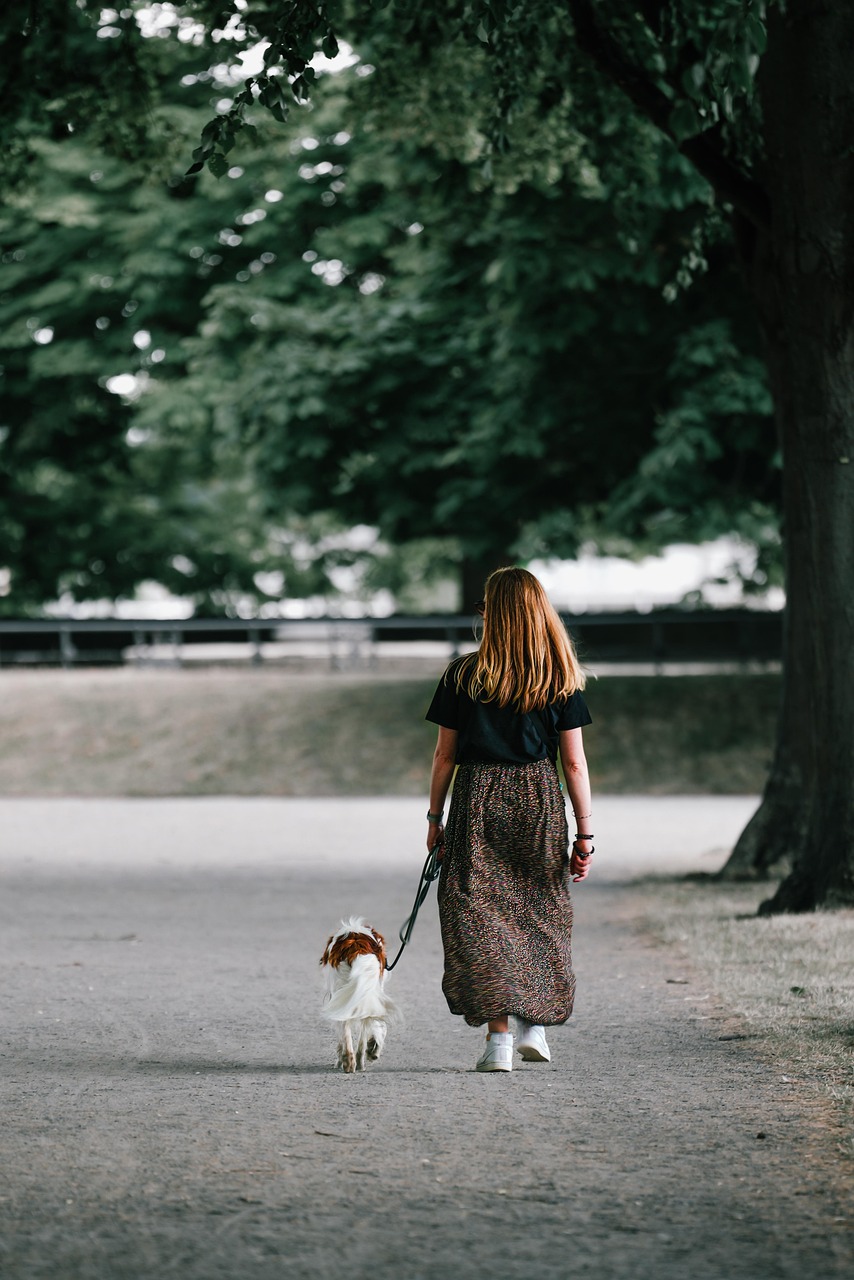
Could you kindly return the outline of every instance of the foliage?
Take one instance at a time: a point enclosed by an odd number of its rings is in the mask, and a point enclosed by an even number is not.
[[[11,614],[29,610],[58,595],[79,599],[120,597],[150,578],[210,609],[228,607],[244,596],[265,598],[258,579],[276,582],[286,570],[307,591],[329,588],[327,569],[343,555],[336,549],[312,556],[311,567],[296,567],[292,548],[300,533],[273,530],[238,442],[210,438],[206,419],[180,390],[183,369],[179,343],[200,321],[202,301],[219,272],[263,268],[231,227],[247,198],[210,180],[203,194],[177,170],[141,181],[138,169],[75,135],[56,140],[33,133],[27,137],[32,161],[27,185],[17,187],[1,217],[3,291],[0,297],[3,403],[0,419],[0,541],[4,574],[0,607]],[[185,140],[209,106],[209,88],[190,74],[187,50],[158,42],[154,50],[161,80],[159,108]],[[175,429],[168,432],[135,421],[136,405],[149,380],[164,368],[170,369]]]
[[[0,9],[0,126],[4,140],[4,186],[14,189],[27,186],[40,169],[39,142],[85,138],[90,146],[111,156],[151,160],[159,154],[170,131],[164,119],[156,119],[153,110],[157,80],[156,48],[143,38],[134,7],[112,10],[90,0],[39,0],[39,4],[14,0]]]
[[[703,179],[572,44],[563,12],[542,4],[514,11],[507,31],[471,23],[484,6],[450,6],[440,41],[429,6],[412,12],[372,7],[252,6],[229,22],[223,6],[201,3],[162,13],[158,36],[137,43],[131,19],[83,4],[43,74],[69,76],[47,126],[19,105],[31,173],[2,222],[8,281],[0,306],[7,369],[0,498],[13,585],[5,607],[18,609],[63,589],[81,597],[123,593],[148,576],[210,604],[265,592],[316,593],[363,554],[330,533],[339,521],[377,526],[386,545],[369,581],[400,582],[397,546],[426,539],[438,568],[449,556],[572,554],[582,541],[624,539],[642,548],[737,528],[773,548],[778,480],[770,466],[768,401],[726,234]],[[147,147],[136,152],[84,112],[89,71],[75,81],[87,24],[99,56],[110,51],[145,105]],[[347,73],[315,79],[306,63],[333,20],[359,41],[362,61]],[[284,108],[267,111],[283,48],[302,104],[312,80],[312,103],[283,124]],[[187,141],[217,103],[216,127],[205,125],[211,171],[183,178]],[[253,33],[271,39],[263,72],[246,78],[233,57]],[[224,159],[237,140],[255,147],[244,168]],[[107,383],[132,374],[133,399],[113,395]],[[47,92],[44,78],[31,87],[31,104]]]
[[[465,163],[466,136],[453,139],[440,112],[434,140],[413,120],[398,120],[390,149],[387,118],[378,107],[372,79],[355,73],[338,76],[294,129],[290,152],[257,153],[252,166],[261,189],[274,180],[282,191],[274,212],[296,230],[296,251],[265,272],[211,289],[206,323],[189,344],[190,398],[207,406],[218,435],[243,440],[276,507],[305,513],[327,504],[346,520],[373,523],[393,543],[437,535],[459,539],[468,554],[574,554],[582,540],[604,536],[619,524],[646,545],[713,534],[736,526],[747,489],[772,527],[777,482],[768,468],[768,401],[725,243],[708,247],[708,261],[696,252],[697,227],[709,223],[708,192],[652,129],[632,119],[618,96],[594,105],[637,139],[629,161],[620,163],[610,140],[598,152],[587,137],[566,127],[562,151],[552,149],[549,171],[504,165],[496,184],[484,190],[481,169]],[[663,455],[666,434],[690,419],[698,453],[716,457],[684,490],[689,453],[667,472],[641,466],[651,445]],[[139,406],[142,420],[169,419],[170,388],[162,385]],[[713,413],[701,410],[712,376],[708,360],[718,363]],[[637,185],[633,207],[613,199],[630,177]],[[702,291],[691,288],[694,273],[708,272]],[[269,219],[246,239],[269,235]]]
[[[656,127],[673,140],[699,171],[741,205],[759,197],[747,177],[760,145],[753,105],[754,79],[767,42],[764,0],[691,0],[678,6],[663,0],[604,0],[571,0],[566,6],[550,0],[455,0],[443,6],[412,5],[403,0],[378,0],[353,6],[317,0],[293,0],[288,4],[249,0],[231,9],[234,32],[246,40],[265,42],[264,71],[244,83],[226,120],[208,124],[195,162],[221,165],[256,100],[284,120],[290,99],[304,104],[316,76],[310,60],[319,47],[329,54],[338,49],[337,35],[353,33],[360,48],[380,49],[385,91],[397,102],[408,98],[414,64],[422,72],[457,46],[485,54],[492,91],[480,96],[477,114],[490,153],[501,155],[511,143],[515,119],[534,99],[541,115],[565,96],[568,71],[572,88],[581,55],[595,51],[598,64]],[[217,0],[200,0],[194,7],[210,30],[223,26],[224,6]],[[467,68],[452,83],[459,97],[466,97]]]

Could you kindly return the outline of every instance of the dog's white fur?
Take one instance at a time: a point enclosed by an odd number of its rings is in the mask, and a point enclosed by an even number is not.
[[[322,1015],[339,1026],[338,1066],[348,1073],[365,1069],[367,1060],[376,1061],[383,1049],[389,1028],[400,1020],[399,1008],[385,992],[385,948],[383,938],[360,916],[341,921],[341,927],[329,940],[322,961],[324,985]],[[372,948],[368,953],[355,955],[351,962],[343,960],[336,964],[329,959],[337,942],[346,946],[347,939],[357,939],[360,934],[366,936]]]

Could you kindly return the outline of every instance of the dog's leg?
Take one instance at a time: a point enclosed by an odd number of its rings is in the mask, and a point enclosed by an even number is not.
[[[358,1070],[363,1071],[366,1069],[366,1057],[370,1057],[369,1046],[369,1037],[370,1029],[372,1024],[371,1020],[366,1019],[359,1022],[358,1033],[357,1058]]]
[[[342,1035],[341,1044],[339,1049],[340,1057],[340,1063],[346,1073],[353,1073],[356,1069],[356,1059],[354,1051],[352,1036],[352,1023],[346,1020],[342,1025]]]
[[[386,1025],[378,1019],[373,1019],[369,1025],[368,1031],[369,1031],[367,1042],[367,1056],[370,1061],[376,1061],[379,1057],[381,1053],[385,1042],[387,1031]]]

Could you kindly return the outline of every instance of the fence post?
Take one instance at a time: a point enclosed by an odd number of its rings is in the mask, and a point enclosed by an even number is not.
[[[178,668],[182,668],[182,632],[176,629],[171,631],[170,636],[170,640],[173,647],[173,665]]]
[[[261,634],[257,628],[250,628],[248,633],[250,643],[252,647],[251,662],[251,666],[260,666],[263,660]]]
[[[76,655],[76,651],[71,634],[70,629],[65,626],[61,626],[59,632],[61,665],[63,669],[68,669],[73,665]]]
[[[665,655],[665,650],[666,646],[665,642],[664,629],[660,621],[656,621],[652,623],[652,633],[651,637],[652,643],[652,654],[656,675],[662,674],[662,668]]]

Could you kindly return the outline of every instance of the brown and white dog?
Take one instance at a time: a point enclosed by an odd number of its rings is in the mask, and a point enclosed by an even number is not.
[[[386,955],[384,938],[362,918],[353,917],[341,923],[339,931],[330,937],[321,960],[325,990],[322,1009],[323,1016],[339,1025],[338,1066],[348,1073],[365,1069],[366,1060],[375,1061],[380,1055],[386,1039],[388,1028],[401,1018],[397,1006],[385,993]]]

